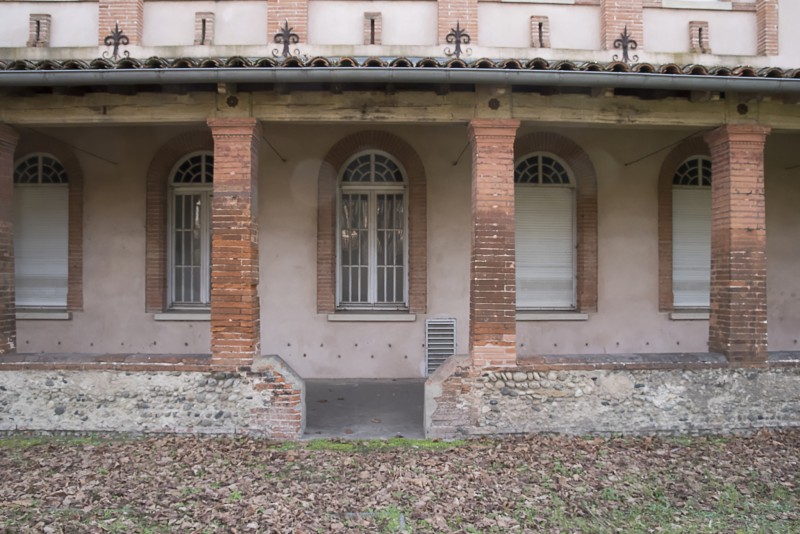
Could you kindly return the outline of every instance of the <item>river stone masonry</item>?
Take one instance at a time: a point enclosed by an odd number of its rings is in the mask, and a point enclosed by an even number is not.
[[[447,438],[482,435],[527,433],[598,434],[622,433],[631,434],[726,433],[746,431],[764,427],[800,427],[800,368],[742,369],[648,370],[576,370],[540,371],[525,367],[468,373],[468,363],[464,359],[461,366],[453,365],[441,375],[433,375],[426,385],[426,432],[429,437]],[[457,389],[462,405],[456,407],[449,399]],[[455,411],[463,415],[454,425],[447,421],[456,421]]]
[[[284,439],[296,439],[303,434],[304,389],[302,382],[278,357],[257,358],[249,372],[128,371],[120,370],[25,370],[0,372],[0,431],[56,431],[150,433],[243,434]]]

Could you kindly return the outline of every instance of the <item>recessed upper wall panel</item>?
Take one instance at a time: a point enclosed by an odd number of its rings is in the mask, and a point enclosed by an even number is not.
[[[600,48],[601,38],[601,17],[599,7],[595,6],[494,3],[481,3],[478,8],[479,22],[478,42],[481,46],[527,48],[531,48],[531,24],[530,20],[532,16],[544,16],[549,18],[551,49],[569,49],[594,50]]]
[[[363,35],[364,13],[381,12],[382,24],[382,45],[405,45],[409,46],[434,45],[437,41],[437,3],[430,1],[378,1],[374,2],[354,1],[326,1],[310,1],[309,6],[309,40],[310,44],[331,45],[363,45]]]
[[[31,14],[51,14],[50,47],[71,47],[96,46],[98,35],[98,3],[91,2],[2,2],[2,16],[0,16],[0,47],[26,47],[29,36],[29,20]]]
[[[716,55],[757,55],[757,20],[755,12],[739,12],[708,10],[644,9],[644,49],[650,52],[686,53],[690,52],[689,21],[707,21],[709,26],[709,42],[712,53]]]
[[[267,1],[227,1],[221,2],[160,1],[144,3],[143,44],[147,46],[186,46],[194,44],[195,14],[199,12],[215,13],[214,45],[262,45],[267,43],[269,32],[267,25]]]

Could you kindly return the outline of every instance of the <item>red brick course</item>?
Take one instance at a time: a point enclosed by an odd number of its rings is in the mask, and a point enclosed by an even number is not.
[[[168,142],[157,152],[150,164],[146,179],[146,220],[145,225],[146,237],[145,308],[148,313],[159,313],[165,311],[167,299],[167,255],[166,251],[167,227],[167,195],[171,171],[179,160],[192,152],[213,150],[213,141],[209,131],[196,131],[179,135]]]
[[[778,0],[757,0],[756,7],[757,24],[758,52],[759,55],[778,55],[779,51],[779,31]]]
[[[520,137],[514,144],[515,159],[519,159],[531,153],[540,151],[552,153],[562,159],[570,168],[576,181],[576,305],[579,312],[597,312],[598,287],[597,268],[598,264],[597,209],[597,176],[590,158],[582,148],[570,139],[558,134],[546,132],[540,132]]]
[[[516,299],[514,187],[514,143],[519,121],[508,119],[473,119],[468,126],[468,134],[472,149],[472,235],[471,239],[469,351],[475,367],[516,365]]]
[[[393,156],[404,168],[408,182],[408,222],[409,311],[413,313],[425,313],[427,306],[427,185],[425,171],[422,161],[414,149],[402,139],[390,133],[378,131],[364,131],[347,136],[335,144],[324,157],[318,178],[317,286],[317,313],[333,313],[336,309],[336,195],[339,173],[346,161],[357,153],[368,150],[381,150]]]
[[[460,27],[470,36],[472,44],[477,44],[478,34],[478,0],[438,0],[437,4],[438,10],[438,40],[439,44],[446,44],[446,35],[456,28],[457,23],[460,23]]]
[[[115,27],[115,24],[119,23],[119,28],[129,39],[131,45],[141,45],[143,21],[143,6],[144,0],[99,0],[98,39],[98,44],[103,46],[105,37],[111,34]]]
[[[766,364],[767,353],[766,234],[764,183],[764,147],[769,128],[756,125],[724,125],[706,134],[705,139],[709,146],[713,164],[712,197],[711,285],[711,309],[709,325],[709,351],[724,353],[732,365],[753,366]]]
[[[308,43],[308,0],[268,0],[268,43],[274,43],[274,37],[284,25],[286,21],[294,33],[298,35],[300,43]],[[294,56],[294,48],[292,48],[292,53]]]
[[[14,154],[19,135],[10,127],[0,123],[0,355],[12,353],[16,350],[16,331],[14,274],[13,227],[13,176]]]
[[[260,355],[260,310],[258,290],[259,266],[257,211],[258,156],[257,143],[260,133],[260,125],[256,119],[212,119],[208,121],[214,140],[214,185],[212,207],[211,304],[211,348],[213,365],[250,365],[255,356]]]
[[[672,271],[673,259],[673,241],[672,230],[673,226],[672,181],[677,168],[688,158],[694,156],[709,156],[708,146],[700,136],[688,140],[680,144],[669,153],[662,164],[658,182],[658,242],[659,264],[659,310],[665,312],[673,311],[673,289],[672,285],[673,275]]]
[[[644,48],[643,29],[643,0],[601,0],[601,27],[602,49],[609,50],[614,50],[613,43],[623,32],[626,25],[631,38],[637,41],[638,48]]]

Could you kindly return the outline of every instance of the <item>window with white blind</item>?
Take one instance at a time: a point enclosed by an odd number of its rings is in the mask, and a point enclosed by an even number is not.
[[[177,164],[171,176],[169,193],[168,234],[168,292],[170,309],[208,308],[210,301],[211,210],[211,204],[213,184],[213,154],[204,152],[189,155]]]
[[[575,275],[575,183],[565,163],[550,153],[533,153],[518,161],[515,168],[515,216],[517,308],[524,310],[572,310],[576,308]]]
[[[673,263],[672,267],[673,307],[678,308],[708,308],[710,304],[711,198],[711,188],[712,172],[710,159],[700,156],[694,156],[684,161],[678,168],[673,178],[672,197],[672,217]]]
[[[340,177],[337,199],[337,306],[341,309],[372,309],[395,310],[407,308],[407,239],[406,179],[400,165],[388,154],[376,150],[357,154],[345,164]]]
[[[14,240],[16,307],[21,308],[66,308],[68,287],[68,240],[69,184],[66,170],[58,160],[48,154],[33,154],[16,163],[14,174]]]

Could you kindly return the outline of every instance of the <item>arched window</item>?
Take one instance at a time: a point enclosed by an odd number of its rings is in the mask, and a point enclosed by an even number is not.
[[[172,309],[206,307],[210,304],[211,207],[213,172],[213,155],[207,151],[188,155],[176,165],[171,175],[169,190],[168,237],[167,247],[169,264],[168,275],[168,287],[169,305]]]
[[[575,217],[575,182],[566,164],[555,155],[543,152],[537,152],[524,157],[517,162],[515,169],[515,195],[517,308],[524,310],[571,310],[576,308],[575,243],[576,226]]]
[[[69,212],[69,180],[64,166],[53,156],[39,153],[27,156],[16,163],[14,173],[14,239],[16,306],[20,308],[66,308],[68,288]]]
[[[340,175],[337,203],[338,220],[337,239],[337,304],[338,308],[407,309],[408,272],[406,188],[405,174],[398,163],[388,154],[376,150],[357,154],[345,163]]]
[[[708,308],[710,304],[710,260],[711,238],[711,160],[703,156],[691,156],[680,164],[672,179],[672,273],[673,307],[678,308]]]

